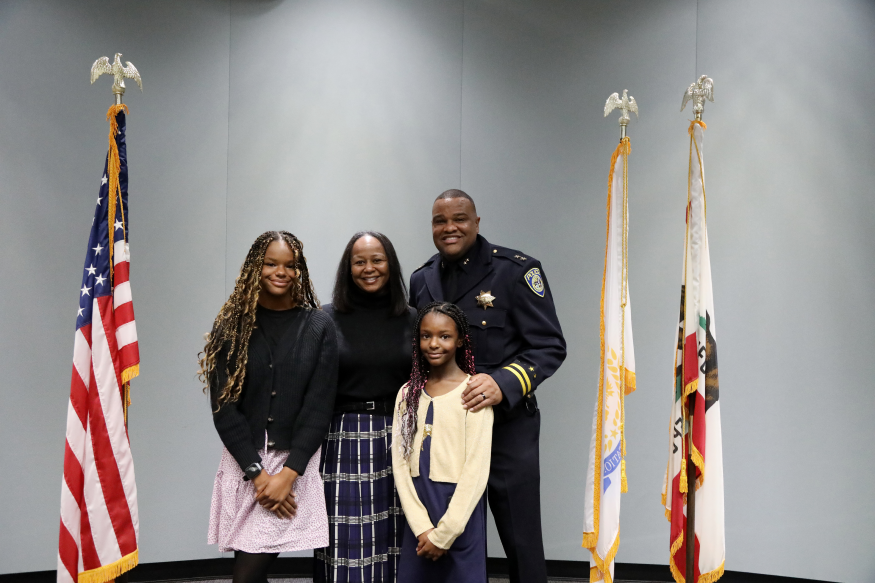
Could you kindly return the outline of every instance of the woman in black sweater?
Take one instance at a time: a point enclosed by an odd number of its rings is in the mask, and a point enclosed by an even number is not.
[[[329,537],[322,482],[318,472],[319,450],[329,425],[336,390],[337,368],[337,343],[333,322],[321,311],[310,279],[302,243],[289,232],[265,232],[252,245],[232,293],[218,315],[201,358],[201,374],[209,391],[214,423],[225,448],[214,485],[208,541],[224,551],[235,550],[234,583],[265,583],[267,570],[279,552],[309,549],[325,546]]]
[[[332,303],[323,308],[336,325],[339,348],[339,366],[338,391],[330,430],[322,448],[321,469],[330,524],[328,546],[316,551],[315,581],[336,583],[359,582],[395,582],[404,521],[394,484],[391,465],[391,424],[395,395],[409,377],[412,364],[411,337],[416,311],[407,306],[407,292],[394,248],[386,236],[375,231],[355,233],[346,247],[338,267]]]

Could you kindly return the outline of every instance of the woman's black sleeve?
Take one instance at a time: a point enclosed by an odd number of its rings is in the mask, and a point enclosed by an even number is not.
[[[305,335],[307,345],[303,351],[317,351],[315,368],[307,386],[302,406],[293,425],[290,453],[284,465],[303,475],[310,459],[322,443],[328,431],[331,421],[337,387],[338,367],[338,351],[335,327],[333,321],[321,311],[314,311],[313,316],[313,324]]]
[[[217,356],[216,373],[210,377],[210,401],[213,413],[214,424],[222,442],[237,462],[242,470],[254,463],[263,461],[252,442],[251,433],[247,421],[238,406],[244,396],[234,402],[226,403],[217,411],[217,402],[219,390],[227,381],[226,369],[227,359],[227,347],[223,347]]]

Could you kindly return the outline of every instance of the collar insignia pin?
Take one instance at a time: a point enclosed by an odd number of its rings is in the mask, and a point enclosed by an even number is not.
[[[494,307],[493,303],[496,299],[496,296],[491,295],[491,291],[485,291],[485,292],[481,290],[480,294],[475,297],[478,307],[481,307],[485,310],[490,307]]]

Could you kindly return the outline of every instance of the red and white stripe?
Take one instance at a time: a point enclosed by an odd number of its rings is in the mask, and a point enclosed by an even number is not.
[[[137,553],[138,525],[137,496],[133,463],[125,424],[122,374],[140,363],[129,281],[129,263],[124,241],[115,243],[114,296],[97,297],[93,301],[92,322],[76,331],[70,397],[68,411],[62,492],[58,566],[58,582],[78,582],[81,575],[107,573],[101,580],[113,579],[112,566]]]

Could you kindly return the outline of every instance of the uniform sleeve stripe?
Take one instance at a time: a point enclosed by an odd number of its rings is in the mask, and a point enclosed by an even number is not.
[[[515,370],[509,366],[504,367],[504,369],[509,371],[517,377],[521,384],[522,390],[522,394],[525,395],[527,391],[526,390],[526,384],[521,375]]]
[[[526,394],[532,390],[531,382],[525,369],[517,363],[512,363],[508,366],[514,367],[519,370],[522,374],[526,382],[526,390],[524,390],[524,394]]]

